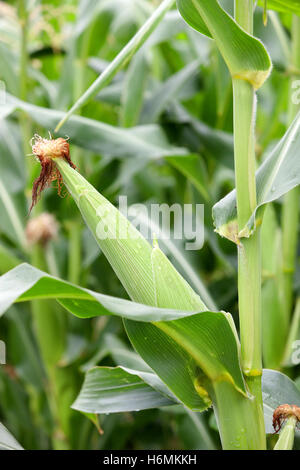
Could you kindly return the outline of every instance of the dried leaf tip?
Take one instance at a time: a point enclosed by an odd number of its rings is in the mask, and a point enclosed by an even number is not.
[[[31,141],[32,153],[41,164],[41,172],[38,178],[34,181],[32,195],[32,203],[30,209],[30,213],[43,190],[50,185],[52,181],[57,180],[58,182],[58,192],[60,195],[62,183],[62,177],[55,163],[55,159],[61,158],[67,161],[72,168],[76,168],[71,160],[68,139],[61,138],[52,139],[50,134],[50,139],[43,138],[36,134]]]

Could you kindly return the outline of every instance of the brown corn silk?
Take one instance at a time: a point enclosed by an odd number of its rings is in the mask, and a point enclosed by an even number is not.
[[[58,184],[58,193],[61,194],[62,181],[62,177],[54,161],[57,158],[61,158],[67,161],[72,168],[76,169],[76,167],[71,160],[68,140],[63,138],[51,139],[46,139],[39,136],[36,134],[32,140],[32,152],[41,165],[41,171],[39,177],[34,181],[32,193],[32,203],[30,208],[30,212],[37,202],[43,190],[50,185],[52,181],[57,180]]]

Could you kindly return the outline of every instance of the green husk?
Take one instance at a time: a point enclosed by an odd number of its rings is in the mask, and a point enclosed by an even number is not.
[[[294,445],[295,429],[296,429],[297,421],[297,417],[293,416],[289,418],[288,419],[283,429],[280,434],[280,436],[274,448],[274,450],[292,450]]]

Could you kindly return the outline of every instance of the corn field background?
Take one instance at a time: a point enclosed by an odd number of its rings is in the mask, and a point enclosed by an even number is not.
[[[0,2],[0,316],[0,339],[5,348],[0,367],[0,447],[7,449],[133,449],[221,449],[223,440],[214,411],[215,403],[210,388],[215,376],[227,378],[236,395],[248,400],[250,395],[246,363],[239,350],[239,324],[237,239],[230,221],[236,219],[234,145],[234,105],[231,69],[218,38],[214,42],[185,16],[186,1],[137,0],[23,0]],[[254,2],[254,36],[262,41],[272,61],[268,66],[269,79],[257,90],[256,131],[257,204],[245,227],[249,241],[261,225],[261,277],[263,383],[262,388],[268,449],[272,449],[278,440],[272,427],[272,413],[280,404],[300,405],[300,294],[299,244],[300,116],[300,5],[299,1],[269,1],[264,12],[264,2]],[[186,240],[165,240],[150,223],[151,242],[158,268],[154,268],[156,304],[151,303],[152,283],[143,277],[152,249],[147,245],[130,245],[117,260],[116,248],[95,243],[94,201],[102,203],[99,193],[117,208],[120,195],[127,197],[128,205],[143,204],[146,209],[155,204],[204,205],[204,243],[202,249],[186,250]],[[49,139],[61,137],[69,142],[71,158],[82,179],[63,162],[57,164],[66,186],[51,183],[30,213],[32,187],[40,172],[40,165],[32,155],[32,136]],[[219,1],[232,18],[234,0]],[[179,336],[183,350],[177,355],[170,352]],[[160,7],[160,13],[146,31],[144,26]],[[215,332],[213,342],[205,337],[206,326]],[[300,434],[296,429],[294,449],[300,449]],[[158,322],[160,334],[152,332],[152,322]],[[244,298],[251,303],[251,285]],[[163,350],[168,333],[170,349]],[[178,330],[167,325],[180,322]],[[188,310],[199,315],[186,317]],[[193,352],[198,341],[201,351]],[[175,267],[168,265],[164,253]],[[94,193],[87,181],[99,192]]]

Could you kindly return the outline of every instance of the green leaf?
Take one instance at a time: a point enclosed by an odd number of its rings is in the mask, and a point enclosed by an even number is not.
[[[21,301],[46,298],[55,298],[72,313],[81,318],[87,318],[112,314],[135,321],[127,322],[126,326],[131,340],[147,363],[156,371],[163,381],[178,398],[194,411],[202,411],[210,403],[204,388],[200,384],[201,373],[199,363],[212,380],[223,380],[232,382],[239,391],[246,393],[240,369],[236,339],[225,314],[208,312],[195,315],[191,312],[157,308],[103,295],[75,286],[46,274],[24,263],[0,278],[0,315],[16,300]],[[156,370],[157,364],[152,367],[153,357],[145,357],[137,342],[141,342],[142,346],[148,348],[148,341],[152,344],[158,343],[155,349],[160,359],[158,362],[159,370]],[[190,323],[174,323],[170,321],[186,316],[192,318]],[[183,379],[179,384],[171,369],[172,363]],[[169,323],[151,325],[145,322],[158,321],[165,320]],[[169,360],[161,361],[162,352]],[[185,340],[185,335],[190,335],[190,339]],[[153,351],[149,348],[151,356]],[[159,368],[164,367],[165,371]]]
[[[17,371],[18,377],[23,381],[25,381],[31,384],[31,386],[41,391],[43,389],[45,382],[45,373],[36,343],[30,326],[30,322],[24,310],[20,310],[14,306],[10,308],[10,309],[7,315],[8,321],[8,340],[10,355],[10,362],[13,363]]]
[[[18,265],[22,263],[22,261],[18,258],[15,255],[10,249],[1,243],[0,244],[0,274],[3,274],[8,271],[12,269]]]
[[[230,326],[223,313],[216,313],[204,312],[190,317],[188,321],[175,321],[164,323],[147,324],[129,321],[125,321],[126,331],[133,345],[137,351],[176,396],[194,411],[204,409],[211,403],[203,382],[203,372],[213,381],[230,381],[241,393],[246,394],[245,386],[241,375],[236,341]],[[178,371],[182,380],[178,381]],[[202,406],[199,398],[203,400]]]
[[[16,66],[18,59],[14,53],[13,54],[11,48],[6,45],[4,41],[1,41],[0,46],[0,65],[1,73],[0,78],[4,81],[7,91],[14,93],[19,93],[19,86],[17,73]],[[16,33],[16,31],[13,32]]]
[[[144,124],[155,122],[157,121],[160,115],[164,110],[169,102],[176,97],[176,96],[187,82],[193,80],[199,70],[200,62],[199,60],[195,60],[178,72],[166,80],[148,99],[145,103],[143,110],[142,109],[141,122]]]
[[[209,199],[209,195],[207,187],[207,172],[203,161],[199,155],[191,154],[191,155],[168,157],[166,159],[169,163],[177,169],[190,181],[203,197],[206,201]]]
[[[192,1],[177,0],[177,5],[180,12],[185,21],[193,28],[200,33],[212,38],[212,35],[204,21],[200,15],[198,14]]]
[[[20,445],[12,435],[1,422],[0,424],[0,450],[23,450],[22,446]]]
[[[177,4],[180,12],[185,20],[194,28],[200,32],[205,34],[203,27],[203,22],[215,41],[230,71],[233,78],[249,81],[255,89],[260,88],[268,77],[272,67],[270,58],[262,43],[257,39],[248,34],[222,9],[217,0],[177,0]]]
[[[74,35],[79,36],[88,28],[93,19],[99,15],[102,10],[109,7],[106,2],[94,0],[80,0],[78,6],[78,10],[76,22],[74,30]]]
[[[173,103],[170,107],[170,111],[167,116],[168,121],[172,124],[179,124],[182,126],[187,126],[190,132],[192,131],[199,146],[199,153],[206,155],[209,158],[213,158],[228,167],[233,169],[234,162],[233,138],[232,134],[216,129],[210,127],[204,123],[198,120],[188,113],[184,107],[177,103]]]
[[[121,124],[125,127],[131,127],[136,125],[139,121],[140,114],[142,107],[147,78],[148,66],[144,52],[142,50],[136,54],[129,67],[127,72],[122,91],[122,96],[121,100],[122,104],[121,113]]]
[[[23,192],[11,193],[9,188],[4,182],[1,174],[0,179],[0,201],[1,223],[0,231],[4,233],[12,240],[24,249],[26,246],[26,242],[24,226],[24,221],[26,212],[25,207],[25,198]]]
[[[128,369],[137,370],[141,372],[153,372],[151,369],[136,352],[116,336],[117,335],[107,333],[104,338],[104,343],[107,349],[107,351],[113,359],[116,365],[124,367]]]
[[[239,391],[245,392],[245,385],[240,370],[237,347],[232,329],[224,313],[216,313],[212,314],[207,312],[199,316],[190,317],[188,322],[175,321],[168,323],[154,323],[162,331],[146,335],[134,335],[128,331],[133,328],[132,322],[125,322],[130,339],[144,360],[162,377],[160,371],[165,369],[165,365],[161,365],[159,361],[152,359],[153,353],[153,348],[150,343],[159,351],[168,350],[163,345],[164,341],[175,341],[177,345],[173,352],[173,361],[182,359],[182,350],[186,351],[191,358],[187,357],[187,362],[194,371],[193,376],[200,376],[196,369],[200,366],[203,371],[213,382],[223,380],[233,382]],[[154,247],[152,255],[153,276],[155,285],[155,293],[156,305],[162,307],[169,307],[194,310],[198,304],[197,296],[188,284],[184,282],[170,262],[166,260],[164,254],[158,247]],[[136,325],[137,330],[141,330],[140,325]],[[170,364],[170,360],[166,360],[166,364]],[[156,340],[162,344],[156,344]],[[151,329],[148,324],[147,329]],[[203,398],[205,403],[205,395]]]
[[[262,20],[262,10],[256,9],[254,17],[254,25],[255,35],[262,40],[270,55],[274,64],[280,68],[288,68],[291,54],[291,41],[288,33],[281,21],[278,14],[274,12],[269,12],[266,26]]]
[[[243,237],[250,237],[255,230],[257,225],[261,225],[264,205],[281,197],[295,187],[299,185],[300,181],[300,159],[298,158],[300,146],[300,113],[298,115],[284,136],[268,157],[266,157],[256,174],[257,196],[257,206],[243,230],[238,233],[237,226],[236,193],[235,189],[213,207],[213,217],[217,232],[222,236],[236,242]]]
[[[26,199],[23,191],[25,183],[24,176],[25,171],[24,166],[24,158],[21,145],[19,132],[14,124],[3,119],[0,119],[0,152],[1,156],[0,165],[0,205],[1,221],[0,232],[4,233],[7,237],[24,249],[26,245],[24,230],[24,225],[26,214]]]
[[[238,355],[237,344],[231,326],[223,313],[204,312],[199,315],[192,316],[187,323],[175,322],[147,324],[130,321],[125,321],[126,331],[132,343],[137,351],[176,396],[187,406],[195,411],[201,411],[207,408],[211,403],[207,391],[201,383],[202,370],[213,381],[225,380],[231,382],[242,393],[246,393],[244,382],[241,374]],[[190,310],[200,307],[198,297],[191,288],[181,277],[158,247],[154,247],[151,256],[153,271],[155,301],[157,306],[163,307],[167,306]],[[181,380],[179,383],[175,371],[180,371]]]
[[[82,318],[86,318],[101,315],[106,315],[112,313],[130,319],[141,321],[151,321],[170,320],[192,314],[192,312],[175,311],[136,304],[125,300],[112,298],[77,287],[48,275],[24,263],[0,278],[0,287],[1,297],[0,312],[3,313],[12,303],[18,299],[22,301],[38,298],[55,298],[72,313]],[[192,362],[196,373],[195,361],[188,356],[191,352],[202,365],[207,363],[207,370],[211,379],[222,379],[236,382],[236,387],[245,391],[239,366],[236,340],[226,316],[222,313],[218,314],[207,312],[204,318],[200,315],[191,325],[192,332],[198,331],[197,336],[183,345],[180,359],[183,372],[187,362]],[[165,336],[169,334],[173,335],[182,342],[186,333],[177,331],[177,326],[182,327],[178,324],[174,325],[174,331],[169,323],[171,329],[166,335],[162,332],[157,333],[154,326],[155,335]],[[184,301],[186,306],[191,308],[197,304],[197,297],[186,283],[186,294],[191,303]],[[233,354],[233,360],[231,365],[226,359],[228,354]],[[199,400],[191,377],[189,377],[192,389]],[[169,324],[161,325],[156,324],[158,328],[164,330]],[[213,360],[216,348],[220,354]],[[173,278],[180,275],[171,267],[174,271]],[[190,407],[190,397],[186,403]],[[171,344],[177,344],[170,338]],[[148,324],[143,324],[144,331]],[[160,293],[156,292],[159,300]],[[162,286],[159,278],[157,282]],[[182,326],[189,329],[189,325]],[[172,354],[175,358],[175,350]],[[204,409],[202,404],[200,409]],[[195,409],[199,410],[199,406]]]
[[[0,277],[0,316],[16,301],[21,302],[38,299],[57,299],[66,308],[72,313],[80,318],[92,318],[97,316],[114,314],[123,318],[133,319],[139,321],[159,321],[164,320],[168,321],[192,315],[193,312],[175,310],[173,309],[163,309],[101,294],[83,288],[54,277],[29,265],[24,263]]]
[[[239,387],[243,388],[241,378],[236,374],[238,359],[230,365],[227,358],[231,351],[236,352],[236,344],[231,327],[225,315],[221,313],[204,312],[195,316],[194,311],[187,311],[153,307],[104,295],[76,286],[49,275],[27,264],[22,264],[0,277],[0,290],[1,294],[0,313],[3,314],[15,301],[22,302],[37,299],[57,299],[72,313],[81,318],[89,318],[101,315],[108,315],[113,314],[125,318],[142,322],[153,322],[168,321],[188,317],[195,317],[192,324],[199,323],[199,329],[205,327],[206,331],[199,332],[205,341],[205,350],[209,348],[213,340],[211,336],[213,330],[223,332],[216,334],[215,342],[220,342],[219,350],[220,354],[218,359],[229,369],[236,378]],[[177,324],[181,328],[189,328],[189,325],[177,323],[174,332],[170,330],[170,335],[177,335]],[[158,324],[157,328],[165,330],[166,326]],[[208,323],[211,323],[211,333],[209,327]],[[210,354],[213,362],[214,355]],[[222,340],[225,334],[227,339]]]
[[[125,321],[125,326],[127,334],[135,349],[157,374],[177,398],[193,411],[203,411],[211,405],[211,401],[207,391],[202,382],[203,374],[196,362],[189,354],[189,353],[161,329],[152,324],[146,323],[141,323],[129,321]],[[180,375],[180,380],[177,379]]]
[[[289,325],[285,314],[283,301],[284,297],[282,278],[282,256],[280,256],[282,244],[281,232],[277,223],[275,210],[272,204],[269,204],[265,211],[261,234],[262,238],[262,275],[263,279],[262,288],[262,304],[263,326],[263,354],[264,364],[266,368],[277,369],[281,367],[285,349]],[[273,256],[275,252],[279,255],[277,257]]]
[[[25,183],[24,179],[25,167],[24,155],[21,142],[20,132],[15,124],[4,119],[0,119],[0,145],[1,159],[0,163],[1,173],[1,177],[5,179],[6,185],[10,188],[10,192],[15,193],[24,189]]]
[[[262,287],[262,301],[263,323],[263,355],[265,367],[276,368],[280,368],[282,363],[287,336],[286,338],[286,318],[284,318],[284,311],[280,296],[280,287],[276,279],[266,279]],[[279,245],[276,250],[280,250]],[[278,254],[281,251],[277,251]]]
[[[275,432],[272,424],[273,414],[277,407],[283,404],[288,404],[300,406],[300,392],[293,381],[285,375],[277,371],[265,369],[263,370],[262,387],[265,419],[266,433],[271,434]]]
[[[113,413],[135,411],[173,405],[178,403],[156,390],[155,387],[148,385],[142,377],[147,376],[148,382],[152,382],[156,385],[156,376],[151,373],[141,373],[137,371],[119,367],[112,368],[108,367],[95,367],[87,372],[82,388],[72,407],[79,411],[90,413]]]
[[[172,392],[190,408],[196,411],[203,409],[210,405],[210,399],[206,390],[201,381],[202,371],[213,381],[225,380],[231,382],[241,393],[245,393],[245,386],[240,370],[237,345],[232,329],[224,313],[217,313],[203,312],[202,314],[190,317],[188,322],[175,321],[166,323],[142,324],[130,321],[125,321],[126,331],[134,347],[141,356],[168,386]],[[156,305],[161,307],[170,306],[187,309],[194,309],[198,301],[193,291],[187,283],[183,283],[177,272],[158,247],[154,247],[152,254],[152,260]],[[180,371],[182,382],[178,382],[176,371]]]
[[[267,8],[282,12],[292,12],[297,14],[300,15],[300,0],[267,0]],[[264,6],[264,4],[265,0],[259,0],[259,5]]]
[[[130,129],[122,129],[90,119],[77,116],[74,116],[64,127],[64,133],[60,134],[64,137],[68,135],[74,144],[104,156],[119,157],[119,158],[137,156],[143,159],[155,159],[168,156],[186,154],[187,150],[174,147],[169,144],[164,133],[160,127],[155,125],[145,126],[141,126]],[[61,111],[52,110],[40,107],[23,102],[11,96],[7,96],[7,102],[6,106],[13,105],[10,112],[17,109],[21,109],[29,114],[32,119],[41,126],[48,130],[52,131],[57,121],[63,114]]]

